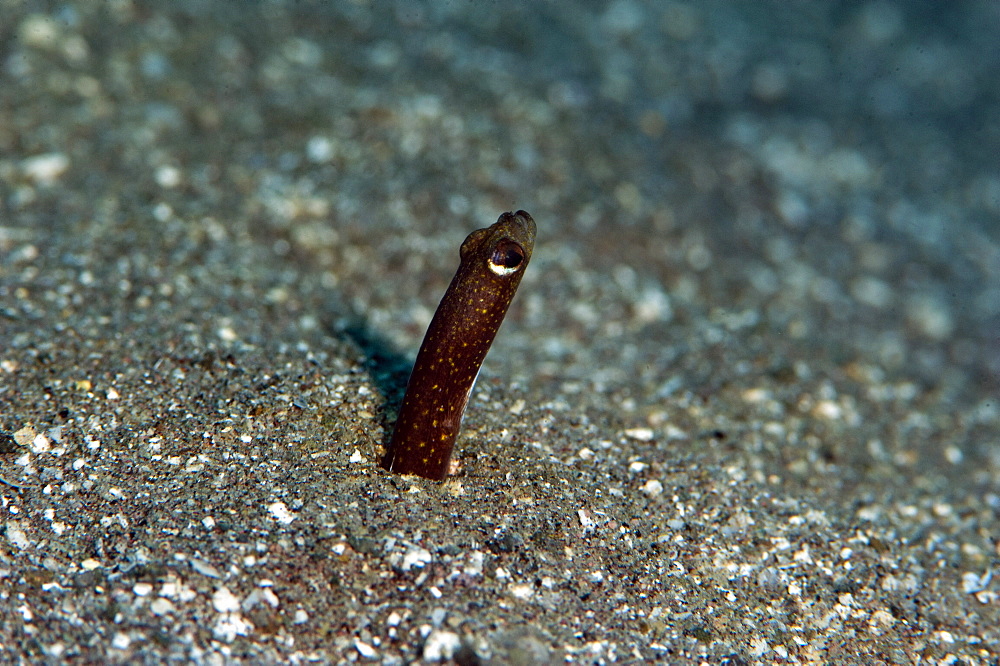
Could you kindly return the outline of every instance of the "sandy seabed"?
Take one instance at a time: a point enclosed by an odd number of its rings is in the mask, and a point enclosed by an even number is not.
[[[0,502],[0,661],[7,663],[485,663],[994,664],[1000,659],[1000,174],[1000,5],[991,1],[950,3],[512,2],[15,2],[6,3],[0,28]],[[458,248],[467,233],[521,207],[539,224],[533,260],[472,397],[449,480],[442,484],[391,475],[378,466],[422,334],[458,263]]]

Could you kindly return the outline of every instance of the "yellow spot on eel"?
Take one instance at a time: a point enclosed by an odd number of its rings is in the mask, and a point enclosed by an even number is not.
[[[418,475],[435,481],[444,479],[469,398],[483,361],[503,320],[531,257],[537,227],[528,212],[503,213],[493,226],[472,232],[461,245],[459,268],[433,317],[415,361],[383,466],[394,473]]]

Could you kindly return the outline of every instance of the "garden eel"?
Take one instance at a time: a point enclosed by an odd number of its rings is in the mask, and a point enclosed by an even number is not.
[[[505,212],[493,226],[473,231],[460,248],[460,266],[438,307],[428,328],[410,376],[383,466],[395,473],[416,475],[435,480],[443,480],[447,474],[454,444],[478,373],[512,300],[531,257],[537,226],[528,213],[520,209],[515,213]]]

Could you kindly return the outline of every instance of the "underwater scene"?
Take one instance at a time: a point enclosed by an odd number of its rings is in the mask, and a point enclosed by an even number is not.
[[[534,0],[215,0],[6,0],[0,10],[0,513],[1,663],[756,664],[996,664],[1000,654],[1000,4],[992,0],[912,1]]]

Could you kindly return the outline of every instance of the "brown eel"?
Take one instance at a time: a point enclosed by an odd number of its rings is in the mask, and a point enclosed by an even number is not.
[[[537,227],[528,212],[520,210],[515,213],[505,212],[493,226],[472,232],[462,244],[460,266],[435,313],[424,338],[411,373],[383,466],[394,473],[418,475],[433,480],[443,480],[447,474],[454,445],[468,401],[483,361],[505,316],[531,257]]]

